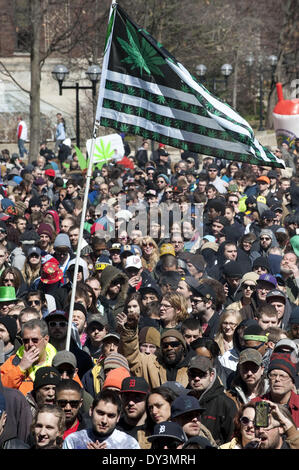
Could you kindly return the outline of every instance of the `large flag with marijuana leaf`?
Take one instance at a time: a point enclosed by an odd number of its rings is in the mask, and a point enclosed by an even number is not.
[[[267,166],[284,168],[284,162],[278,159],[258,142],[252,129],[246,121],[228,105],[214,96],[201,84],[159,43],[143,29],[138,27],[127,15],[119,5],[114,4],[111,11],[106,41],[96,119],[102,126],[109,127],[125,133],[138,135],[177,148],[214,157]]]

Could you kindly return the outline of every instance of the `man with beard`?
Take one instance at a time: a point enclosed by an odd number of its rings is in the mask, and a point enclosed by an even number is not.
[[[113,390],[105,389],[98,394],[94,401],[89,413],[92,420],[91,427],[73,433],[66,437],[63,444],[63,449],[140,449],[138,442],[132,437],[116,428],[118,422],[119,422],[122,405],[121,400],[117,392]]]
[[[288,252],[284,254],[284,255],[281,261],[280,268],[280,272],[284,281],[286,285],[286,292],[288,297],[291,302],[295,302],[299,295],[299,271],[297,261],[297,255],[293,252]]]
[[[151,434],[147,428],[146,423],[147,414],[146,409],[146,399],[150,390],[148,384],[143,377],[131,377],[133,376],[123,379],[120,392],[123,406],[123,413],[117,425],[117,429],[125,432],[136,439],[142,449],[149,448],[151,447],[146,438]]]
[[[176,381],[186,387],[188,383],[188,363],[191,356],[195,355],[194,351],[187,352],[187,348],[186,343],[181,333],[175,329],[170,329],[163,332],[161,336],[161,349],[155,354],[149,354],[141,353],[139,349],[138,330],[138,315],[129,313],[127,317],[121,314],[117,316],[118,325],[121,331],[121,337],[119,350],[127,359],[130,367],[131,373],[138,377],[143,377],[151,388],[157,387],[168,381]]]

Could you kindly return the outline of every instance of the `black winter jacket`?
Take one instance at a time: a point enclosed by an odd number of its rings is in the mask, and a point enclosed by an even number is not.
[[[233,420],[237,412],[237,408],[234,401],[225,394],[223,385],[220,382],[219,378],[216,376],[210,387],[206,389],[199,399],[200,406],[205,409],[204,410],[201,415],[201,423],[208,428],[216,442],[219,445],[229,442],[232,438],[234,427]],[[189,394],[195,395],[194,392],[190,391]]]

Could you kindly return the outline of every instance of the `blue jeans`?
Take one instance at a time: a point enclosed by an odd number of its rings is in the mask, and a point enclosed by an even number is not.
[[[25,145],[25,141],[22,139],[18,139],[18,145],[20,156],[20,158],[23,158],[24,156],[24,154],[28,154],[27,148],[26,150],[24,143]]]

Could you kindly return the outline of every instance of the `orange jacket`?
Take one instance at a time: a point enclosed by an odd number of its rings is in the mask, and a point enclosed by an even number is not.
[[[19,366],[20,361],[23,354],[23,346],[19,348],[15,355],[10,356],[2,365],[0,369],[1,375],[1,381],[3,386],[10,388],[18,389],[20,391],[25,395],[29,392],[33,390],[33,384],[35,377],[36,370],[41,367],[51,366],[52,360],[56,353],[56,349],[52,345],[48,343],[46,347],[46,360],[43,364],[35,366],[26,371],[21,370]]]

